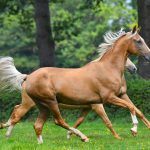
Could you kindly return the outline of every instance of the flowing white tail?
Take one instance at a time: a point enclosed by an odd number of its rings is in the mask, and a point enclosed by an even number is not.
[[[22,88],[22,86],[21,86],[23,82],[27,76],[26,74],[23,74],[19,72],[16,68],[14,64],[14,61],[12,57],[0,57],[0,91],[4,91],[6,90],[10,91],[17,90],[21,90]]]

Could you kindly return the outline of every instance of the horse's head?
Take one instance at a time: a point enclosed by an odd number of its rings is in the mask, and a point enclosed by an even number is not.
[[[142,56],[148,61],[150,61],[150,50],[144,40],[139,34],[138,31],[139,33],[139,29],[135,26],[132,30],[131,32],[127,33],[127,38],[130,40],[128,50],[129,53],[134,54],[141,56]]]
[[[133,62],[128,58],[127,59],[125,66],[127,70],[131,73],[136,73],[137,69]]]

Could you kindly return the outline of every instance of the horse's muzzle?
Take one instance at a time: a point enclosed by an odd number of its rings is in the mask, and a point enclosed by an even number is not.
[[[132,74],[136,73],[137,71],[137,69],[135,68],[129,68],[128,71]]]
[[[133,74],[137,72],[137,68],[133,67],[128,67],[127,71],[128,70],[131,74]]]

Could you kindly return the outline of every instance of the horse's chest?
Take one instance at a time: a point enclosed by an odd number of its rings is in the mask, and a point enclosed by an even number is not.
[[[115,80],[109,80],[102,84],[101,89],[101,95],[104,95],[104,97],[108,97],[106,96],[110,93],[114,93],[115,95],[119,95],[122,91],[122,84],[121,80],[117,79],[113,79]]]
[[[111,91],[115,91],[114,92],[117,96],[121,94],[122,92],[122,84],[119,82],[112,84],[111,88],[109,88],[113,90]]]
[[[112,90],[117,94],[118,92],[119,94],[121,90],[121,86],[122,87],[120,82],[114,82],[111,86]]]

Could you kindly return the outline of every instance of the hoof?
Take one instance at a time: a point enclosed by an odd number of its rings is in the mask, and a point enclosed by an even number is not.
[[[11,135],[7,135],[6,133],[5,137],[8,139],[9,139]]]
[[[89,138],[86,137],[86,138],[80,140],[84,142],[89,142]]]
[[[43,142],[38,142],[38,146],[39,145],[43,144]]]
[[[122,138],[118,135],[113,137],[117,138],[115,139],[122,140]]]
[[[43,140],[38,140],[38,144],[40,145],[43,144]]]
[[[68,141],[71,137],[68,133],[67,136]]]
[[[9,132],[7,131],[5,135],[5,136],[8,140],[11,136],[11,132]]]
[[[38,144],[43,144],[43,140],[42,135],[38,135],[37,138]]]
[[[131,130],[130,128],[131,133],[134,137],[137,136],[137,132],[135,131],[131,128]]]
[[[67,139],[70,139],[73,133],[70,131],[68,131],[67,134]]]
[[[3,129],[4,128],[2,123],[0,123],[0,129]]]

